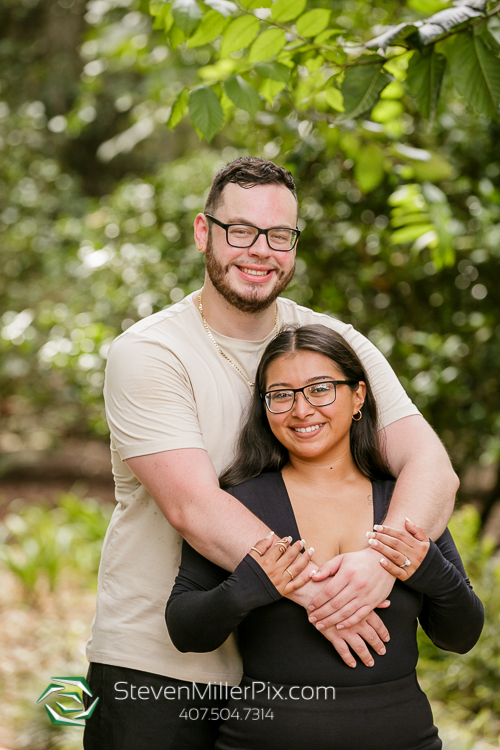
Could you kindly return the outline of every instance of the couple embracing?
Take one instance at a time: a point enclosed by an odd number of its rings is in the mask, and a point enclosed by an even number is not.
[[[195,241],[207,258],[204,289],[130,327],[110,348],[105,389],[117,503],[103,547],[96,612],[88,648],[90,687],[101,699],[85,729],[84,748],[258,750],[300,747],[308,740],[315,749],[432,750],[441,746],[428,704],[415,679],[417,618],[437,646],[462,652],[472,648],[481,631],[483,614],[446,527],[458,483],[442,444],[404,392],[388,363],[373,345],[350,326],[279,297],[293,276],[298,239],[296,194],[291,174],[271,162],[247,157],[229,164],[214,177],[204,212],[195,218]]]

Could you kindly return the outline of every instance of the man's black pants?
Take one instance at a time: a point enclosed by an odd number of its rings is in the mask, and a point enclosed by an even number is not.
[[[99,696],[99,700],[91,717],[87,720],[84,735],[84,750],[212,750],[218,733],[220,710],[225,707],[226,701],[217,697],[208,699],[207,685],[198,684],[198,693],[193,687],[193,683],[122,667],[92,663],[86,678],[94,698],[85,700],[86,707]]]

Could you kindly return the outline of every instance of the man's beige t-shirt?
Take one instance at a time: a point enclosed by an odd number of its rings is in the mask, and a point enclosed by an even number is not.
[[[241,676],[241,662],[232,636],[220,649],[206,654],[182,654],[171,644],[165,623],[164,610],[180,561],[182,539],[165,518],[152,498],[128,468],[125,459],[164,451],[194,448],[207,450],[218,474],[231,462],[243,413],[250,400],[251,388],[243,377],[217,350],[204,329],[199,311],[193,302],[196,292],[178,303],[135,324],[113,342],[109,352],[104,393],[111,436],[112,461],[117,503],[104,542],[99,573],[96,612],[86,653],[89,661],[127,667],[189,681],[238,683]],[[278,325],[323,323],[343,335],[360,357],[368,374],[378,404],[380,427],[419,412],[407,396],[385,358],[369,341],[349,325],[297,305],[288,299],[280,298],[278,304]],[[221,348],[252,382],[262,353],[275,331],[261,341],[242,341],[213,333]]]

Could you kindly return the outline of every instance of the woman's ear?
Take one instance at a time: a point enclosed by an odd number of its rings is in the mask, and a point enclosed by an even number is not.
[[[354,396],[353,409],[353,415],[357,414],[363,407],[366,395],[366,385],[364,381],[359,381],[358,386],[356,390]]]

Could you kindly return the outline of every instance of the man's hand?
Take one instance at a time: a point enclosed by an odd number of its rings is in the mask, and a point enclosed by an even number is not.
[[[391,574],[381,568],[378,555],[374,554],[374,550],[368,548],[361,551],[342,554],[324,564],[312,578],[313,581],[321,581],[331,577],[319,594],[315,595],[308,606],[310,615],[309,621],[317,626],[321,623],[326,628],[334,624],[339,631],[361,622],[374,608],[390,606],[386,600],[392,589],[395,579]]]
[[[380,655],[384,655],[386,651],[384,643],[390,640],[388,631],[381,619],[376,613],[372,612],[367,617],[357,624],[344,628],[340,633],[334,626],[321,628],[323,623],[319,623],[317,627],[332,644],[345,663],[352,668],[356,667],[356,661],[351,651],[358,655],[362,662],[369,667],[374,666],[374,658],[368,649],[367,644]]]

